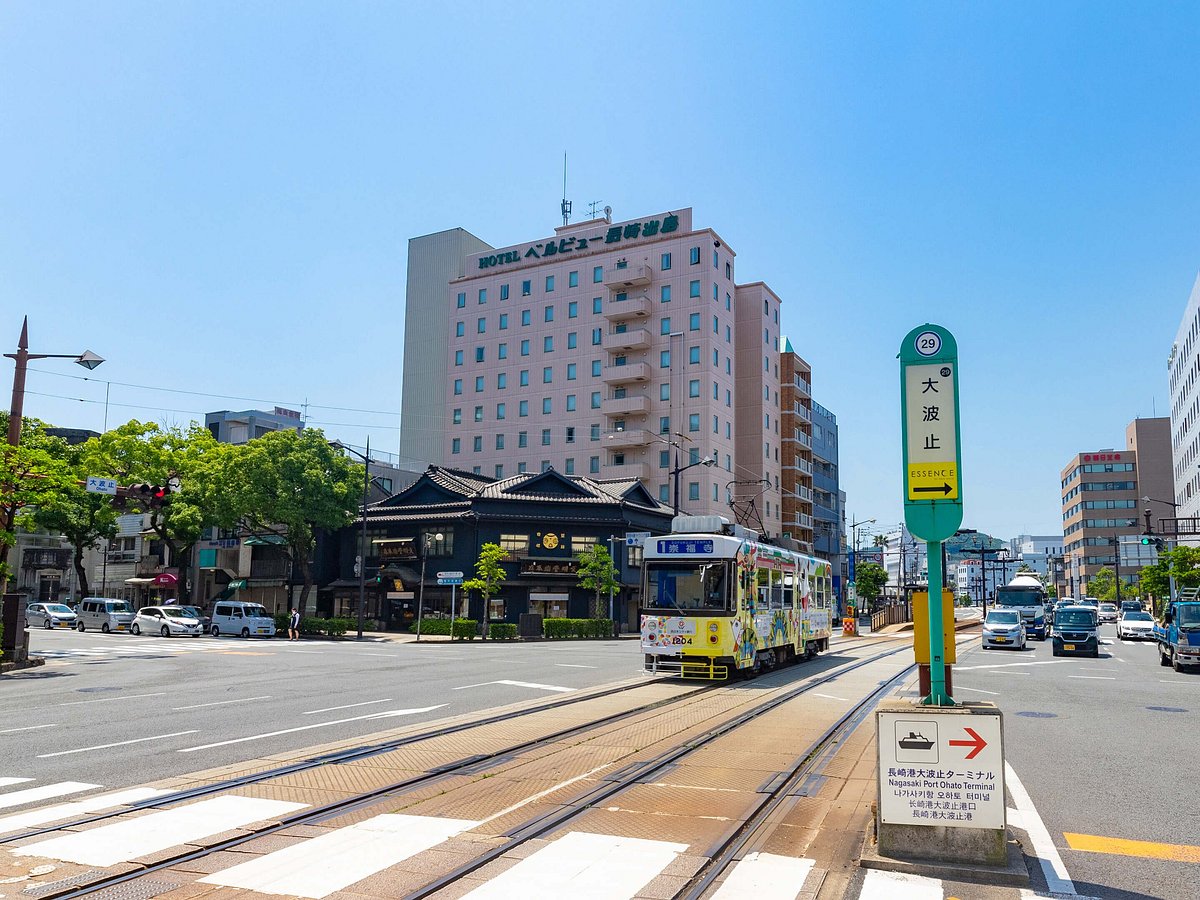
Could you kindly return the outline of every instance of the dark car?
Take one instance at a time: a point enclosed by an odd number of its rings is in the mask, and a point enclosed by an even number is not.
[[[202,633],[208,635],[211,625],[211,618],[203,613],[199,607],[193,606],[181,606],[179,608],[200,621],[202,628]]]
[[[1057,610],[1052,640],[1052,652],[1054,656],[1074,654],[1099,657],[1098,612],[1094,607],[1081,605],[1063,607]]]

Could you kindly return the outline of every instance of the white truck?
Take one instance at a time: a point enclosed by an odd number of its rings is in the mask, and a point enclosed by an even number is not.
[[[1019,611],[1028,636],[1044,641],[1047,637],[1046,614],[1045,606],[1047,595],[1041,580],[1035,575],[1030,573],[1022,573],[1016,575],[1008,584],[997,588],[995,599],[994,608]]]

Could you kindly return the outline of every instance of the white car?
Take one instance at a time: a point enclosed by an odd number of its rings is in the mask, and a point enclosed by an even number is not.
[[[76,614],[72,609],[63,604],[55,603],[34,603],[27,606],[26,611],[26,619],[27,627],[41,627],[47,630],[58,628],[74,629],[76,620]]]
[[[1098,612],[1098,618],[1100,623],[1115,623],[1119,616],[1119,610],[1115,603],[1104,602],[1099,605]]]
[[[1026,630],[1019,611],[1003,609],[998,610],[992,609],[988,613],[982,627],[982,649],[990,649],[996,647],[1008,647],[1025,650],[1027,639]]]
[[[146,607],[138,611],[131,626],[131,634],[138,635],[143,633],[165,637],[179,635],[200,636],[202,632],[200,620],[179,607],[169,606],[162,607]]]
[[[1125,611],[1117,623],[1117,637],[1122,640],[1154,640],[1153,626],[1154,622],[1150,614],[1145,611]]]

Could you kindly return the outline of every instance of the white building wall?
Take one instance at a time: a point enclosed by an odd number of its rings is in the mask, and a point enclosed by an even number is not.
[[[1170,425],[1175,501],[1180,504],[1176,512],[1179,517],[1200,517],[1200,274],[1193,287],[1168,358],[1168,373],[1171,403],[1170,412]]]

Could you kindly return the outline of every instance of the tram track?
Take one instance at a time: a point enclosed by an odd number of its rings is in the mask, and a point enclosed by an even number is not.
[[[207,846],[192,848],[129,872],[101,878],[89,883],[37,894],[43,900],[82,897],[117,887],[300,825],[319,823],[399,797],[453,776],[485,773],[489,767],[511,761],[513,757],[565,739],[580,737],[633,721],[640,715],[661,713],[682,704],[695,703],[728,685],[721,683],[702,686],[679,696],[657,700],[431,768],[425,772],[350,797],[312,807],[284,817],[271,824]],[[456,734],[663,683],[662,679],[538,705],[515,713],[503,713],[473,722],[460,723],[314,757],[291,764],[182,791],[109,812],[2,838],[0,844],[24,841],[49,833],[79,828],[139,810],[155,809],[327,766],[355,761],[451,734]],[[575,815],[670,765],[673,761],[783,704],[858,669],[906,650],[909,642],[907,635],[892,639],[879,639],[879,643],[899,643],[903,646],[870,655],[810,679],[797,687],[780,689],[779,695],[756,705],[712,729],[651,760],[636,763],[606,777],[605,784],[572,802],[570,810]],[[562,826],[555,816],[536,818],[514,830],[508,842],[409,896],[426,897],[529,840]],[[759,677],[757,687],[787,669]]]

